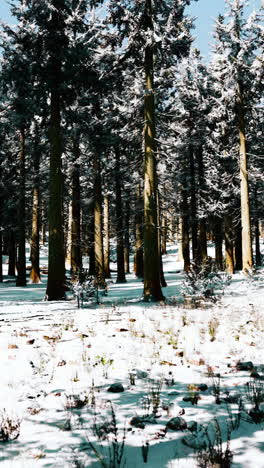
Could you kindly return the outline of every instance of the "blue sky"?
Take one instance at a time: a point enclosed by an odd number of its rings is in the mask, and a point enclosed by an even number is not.
[[[207,59],[210,52],[210,45],[213,39],[212,35],[214,19],[216,18],[219,13],[224,13],[225,9],[225,0],[199,0],[196,2],[192,2],[192,5],[188,9],[188,13],[198,18],[195,23],[196,28],[193,32],[194,36],[196,36],[195,46],[199,48],[203,56]],[[0,18],[5,21],[9,22],[12,21],[9,14],[9,6],[6,0],[0,0]],[[249,5],[247,12],[251,11],[255,7],[259,7],[262,0],[250,0],[247,2]],[[246,4],[246,0],[242,0],[244,1]]]

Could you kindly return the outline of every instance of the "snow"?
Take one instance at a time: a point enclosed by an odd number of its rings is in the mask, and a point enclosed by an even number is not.
[[[218,418],[224,442],[228,417],[227,405],[223,401],[228,395],[242,395],[245,407],[252,407],[246,396],[246,384],[250,379],[250,371],[239,371],[235,365],[239,362],[253,361],[255,371],[262,377],[264,373],[263,350],[264,319],[263,314],[263,295],[264,277],[263,270],[258,270],[254,278],[247,279],[237,272],[219,301],[192,308],[183,304],[181,290],[184,277],[181,262],[177,262],[177,248],[171,245],[163,260],[168,287],[162,290],[169,300],[164,304],[154,305],[141,302],[142,282],[130,274],[126,284],[115,284],[115,273],[107,295],[101,298],[101,304],[88,303],[78,310],[75,299],[70,298],[64,302],[44,302],[46,276],[42,275],[43,284],[17,288],[11,278],[0,286],[0,413],[5,409],[8,416],[21,421],[20,434],[16,440],[1,443],[0,468],[63,467],[83,466],[87,467],[118,466],[101,463],[96,457],[90,443],[101,453],[107,454],[107,446],[114,447],[112,433],[105,433],[106,439],[99,442],[92,429],[95,423],[99,429],[112,419],[114,410],[120,444],[125,430],[124,459],[127,468],[146,466],[141,451],[148,450],[148,465],[154,468],[198,467],[196,450],[183,443],[197,443],[207,427],[213,428],[213,417]],[[230,444],[235,468],[264,468],[263,422],[256,424],[243,411],[239,428],[232,431]],[[168,420],[179,415],[188,423],[195,421],[199,426],[199,432],[165,430]],[[214,385],[209,373],[220,374],[220,404],[215,404]],[[131,426],[130,421],[135,416],[144,417],[144,428]],[[121,383],[125,390],[120,393],[111,393],[106,390],[114,383]],[[199,394],[197,405],[182,399],[195,393]],[[156,417],[151,413],[155,394],[159,401]],[[46,251],[42,251],[41,264],[46,264]],[[207,384],[208,390],[196,390],[200,384]],[[237,404],[229,404],[233,413],[237,412]],[[71,408],[77,401],[82,408]],[[135,379],[135,385],[131,384],[131,374]]]

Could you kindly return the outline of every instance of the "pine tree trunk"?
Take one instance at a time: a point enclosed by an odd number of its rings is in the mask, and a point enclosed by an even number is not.
[[[194,157],[193,153],[193,149],[191,146],[189,149],[190,172],[191,186],[191,207],[190,205],[191,211],[191,228],[192,250],[192,258],[195,263],[199,263],[201,259],[199,254],[198,243],[198,233],[197,210],[196,191],[195,174]]]
[[[141,195],[140,186],[138,186],[136,195],[135,210],[135,246],[134,267],[134,271],[137,278],[143,278],[144,274],[143,246],[143,201]]]
[[[42,196],[41,211],[41,241],[42,245],[45,245],[47,242],[47,238],[46,234],[47,230],[46,215],[46,209],[45,202]]]
[[[103,212],[104,228],[104,238],[103,242],[104,246],[104,265],[105,277],[107,278],[111,278],[110,267],[110,243],[109,222],[109,196],[105,194],[104,199],[104,208]]]
[[[124,259],[124,251],[123,228],[123,217],[122,194],[121,182],[120,165],[120,157],[119,148],[115,147],[116,164],[115,165],[115,180],[116,202],[116,230],[117,244],[116,248],[117,256],[117,278],[116,283],[122,283],[126,282],[125,274]]]
[[[221,270],[223,269],[223,251],[222,247],[223,241],[222,222],[220,218],[215,218],[214,221],[214,231],[215,251],[215,261],[218,269]]]
[[[72,242],[72,196],[69,201],[68,208],[68,215],[66,233],[66,246],[65,250],[66,252],[65,260],[66,268],[70,270],[71,270],[71,262]]]
[[[167,220],[165,215],[164,213],[161,217],[161,230],[162,236],[161,251],[162,255],[166,255],[167,253]]]
[[[243,271],[246,275],[252,270],[253,266],[252,243],[252,239],[250,217],[249,187],[248,179],[247,160],[246,138],[245,127],[245,116],[242,84],[238,82],[237,94],[238,100],[238,120],[239,140],[240,144],[239,148],[240,158],[240,185],[241,207],[241,216],[242,238],[242,255]]]
[[[97,152],[95,152],[94,159],[94,243],[95,265],[95,271],[96,279],[99,285],[103,287],[105,286],[104,259],[103,256],[103,247],[102,224],[102,199],[101,176],[101,167],[100,158]]]
[[[26,286],[26,258],[25,241],[26,243],[25,234],[25,132],[23,128],[21,128],[18,134],[19,138],[19,143],[20,147],[19,152],[19,192],[18,215],[18,248],[17,271],[17,275],[16,286],[20,286],[22,287]]]
[[[72,236],[71,249],[71,268],[73,277],[77,276],[82,267],[81,242],[81,215],[80,200],[81,196],[80,189],[80,179],[79,156],[80,158],[79,140],[78,135],[74,142],[74,149],[73,147],[74,159],[72,177],[72,219],[71,232]]]
[[[161,234],[162,236],[161,229],[161,221],[160,202],[160,197],[158,192],[157,194],[157,214],[159,223],[158,230],[158,246],[159,252],[160,272],[160,282],[162,287],[166,287],[167,285],[164,274],[162,257]]]
[[[130,273],[130,261],[129,263],[130,255],[130,198],[130,193],[128,192],[126,193],[125,210],[125,217],[124,238],[124,255],[125,273]]]
[[[48,215],[49,229],[49,247],[48,270],[48,279],[46,296],[49,301],[60,300],[65,299],[65,269],[64,246],[63,223],[63,182],[61,169],[62,161],[61,112],[61,64],[59,56],[54,49],[54,44],[51,53],[51,61],[50,66],[51,70],[50,99],[50,119],[49,138],[50,142],[49,203],[49,211]],[[58,17],[58,12],[55,8],[52,13],[52,21],[55,32],[57,25],[60,21]]]
[[[239,220],[235,228],[235,270],[239,271],[242,270],[242,246],[241,227],[241,221]]]
[[[154,66],[152,45],[146,45],[144,62],[145,80],[144,115],[145,126],[144,127],[144,145],[145,149],[144,172],[144,301],[159,301],[164,299],[161,288],[160,281],[160,264],[158,244],[157,219],[157,189],[156,166],[155,127],[154,79],[153,74]],[[153,30],[152,13],[152,4],[151,0],[145,0],[145,30]]]
[[[12,228],[9,232],[8,249],[9,262],[8,267],[8,275],[11,276],[15,276],[16,272],[16,240],[14,232]]]
[[[41,283],[39,259],[40,223],[40,191],[39,184],[40,186],[39,173],[40,166],[39,153],[39,149],[38,145],[39,139],[37,124],[35,124],[35,134],[34,163],[34,186],[33,190],[32,211],[32,224],[31,247],[31,258],[32,268],[30,273],[30,277],[31,283],[36,284]]]
[[[202,218],[199,223],[199,253],[202,263],[206,262],[207,258],[207,232],[206,219]],[[200,147],[197,154],[198,162],[198,169],[199,187],[199,191],[201,192],[203,191],[205,187],[204,170],[203,155],[203,151],[202,147]],[[201,200],[201,195],[200,198]]]
[[[232,274],[234,274],[234,260],[233,235],[233,226],[232,219],[230,215],[225,215],[225,264],[227,273]]]
[[[3,281],[3,260],[2,256],[3,248],[3,238],[1,226],[0,227],[0,283],[4,282]]]
[[[190,252],[189,231],[188,210],[188,205],[187,194],[185,189],[183,189],[182,192],[182,201],[181,205],[182,221],[182,252],[184,263],[184,271],[188,272],[190,269]]]
[[[89,226],[88,231],[88,240],[89,260],[89,275],[94,276],[96,275],[95,262],[95,213],[94,202],[92,206],[92,211],[89,217],[89,221],[88,222]]]
[[[181,262],[184,260],[183,257],[183,221],[183,217],[181,217],[178,224],[177,238],[178,248],[177,261]]]
[[[260,241],[260,231],[258,213],[258,199],[257,186],[254,191],[254,200],[255,210],[254,219],[255,247],[255,262],[257,267],[262,265],[261,264],[261,260]]]

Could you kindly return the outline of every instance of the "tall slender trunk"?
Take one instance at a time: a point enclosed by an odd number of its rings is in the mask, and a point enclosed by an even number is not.
[[[32,212],[32,224],[31,247],[31,258],[32,268],[30,273],[30,277],[31,283],[38,284],[41,280],[40,273],[39,258],[40,250],[39,252],[40,230],[40,181],[39,172],[40,166],[39,145],[39,140],[38,127],[35,122],[35,136],[34,159],[34,184],[33,189]]]
[[[185,189],[183,187],[182,192],[181,214],[182,220],[182,252],[184,263],[184,271],[188,272],[190,269],[190,250],[189,233],[188,204],[187,193]]]
[[[156,166],[155,127],[154,79],[154,70],[153,49],[151,44],[146,44],[145,49],[144,65],[145,77],[144,117],[145,122],[144,131],[144,145],[145,149],[144,172],[144,301],[159,301],[164,299],[161,288],[160,279],[160,264],[158,243],[157,220],[157,189]],[[153,30],[152,11],[152,4],[151,0],[145,0],[145,23],[144,27],[145,31]]]
[[[102,198],[101,175],[101,163],[99,153],[98,155],[97,150],[94,155],[94,243],[95,265],[95,273],[97,281],[100,286],[104,286],[105,284],[104,262],[103,253],[103,247],[102,224]]]
[[[13,229],[12,228],[9,232],[8,247],[9,264],[8,265],[8,275],[11,276],[15,276],[16,272],[16,239],[15,234]]]
[[[260,241],[260,230],[258,212],[258,198],[257,187],[255,187],[254,194],[254,205],[255,210],[254,217],[254,224],[255,244],[255,260],[256,266],[261,266],[261,260]]]
[[[111,277],[110,268],[110,236],[109,229],[110,231],[109,222],[109,195],[106,194],[104,197],[104,208],[103,213],[104,235],[103,243],[104,247],[104,267],[105,275],[106,279]]]
[[[236,225],[235,230],[235,270],[242,270],[242,246],[241,227],[241,219],[239,219]]]
[[[89,261],[89,275],[95,276],[94,275],[96,274],[95,263],[95,211],[94,204],[93,202],[92,208],[91,215],[90,213],[88,224],[88,237],[87,241],[88,241]]]
[[[167,231],[167,219],[165,214],[163,213],[161,216],[161,229],[162,239],[161,248],[161,252],[163,255],[167,254],[167,237],[168,239]]]
[[[122,283],[126,282],[125,274],[124,261],[124,251],[123,228],[123,217],[122,194],[121,182],[120,163],[120,155],[119,148],[115,146],[115,155],[116,159],[115,164],[115,181],[116,203],[116,228],[117,244],[116,248],[117,256],[117,280],[115,281]]]
[[[199,251],[198,244],[198,233],[197,210],[196,189],[195,174],[195,170],[194,159],[193,148],[194,147],[190,146],[189,151],[190,174],[191,184],[191,191],[190,189],[191,199],[190,207],[191,209],[191,229],[192,251],[192,257],[194,262],[197,263],[200,261]]]
[[[207,232],[206,219],[204,216],[201,220],[200,218],[199,227],[199,254],[202,262],[206,262],[207,258]],[[203,157],[203,150],[201,146],[197,151],[198,167],[199,188],[200,194],[200,201],[201,199],[201,192],[204,190],[205,186],[204,168]]]
[[[2,258],[3,246],[3,238],[1,226],[0,227],[0,281],[2,284],[3,280],[3,266],[2,268],[3,262]]]
[[[246,274],[252,270],[253,266],[252,243],[252,238],[250,218],[249,186],[248,180],[247,157],[245,122],[245,115],[243,93],[243,89],[242,84],[238,82],[237,90],[238,102],[237,111],[238,109],[238,124],[239,138],[240,146],[239,144],[240,162],[240,186],[241,208],[242,245],[242,252],[243,272]]]
[[[72,196],[69,201],[68,208],[68,217],[67,221],[66,234],[65,259],[66,268],[70,269],[71,271],[71,262],[72,242]]]
[[[20,286],[22,287],[26,286],[26,258],[25,241],[26,243],[25,234],[25,132],[24,128],[21,128],[18,133],[20,150],[19,148],[19,192],[18,215],[18,250],[17,271],[17,275],[16,286]]]
[[[215,251],[215,261],[218,269],[222,270],[223,268],[223,250],[222,246],[223,242],[223,234],[222,221],[221,219],[216,217],[214,220],[214,231]]]
[[[166,287],[167,285],[164,274],[162,256],[162,251],[161,224],[161,220],[160,201],[160,197],[158,192],[157,194],[157,206],[158,226],[158,247],[159,253],[160,273],[160,282],[162,287]]]
[[[143,248],[143,199],[142,201],[140,186],[138,185],[136,194],[135,209],[135,219],[134,223],[135,227],[135,246],[134,267],[134,271],[137,278],[143,278],[144,274]]]
[[[227,273],[232,274],[234,274],[234,253],[233,236],[234,238],[233,228],[232,217],[229,215],[225,215],[225,259],[226,269]]]
[[[72,218],[71,231],[72,235],[71,250],[71,268],[73,277],[75,277],[82,268],[81,241],[81,213],[80,200],[81,196],[80,187],[80,174],[79,159],[80,155],[79,140],[78,134],[74,141],[74,148],[73,146],[74,159],[72,175]]]
[[[64,246],[63,223],[63,181],[61,168],[62,162],[62,147],[61,124],[61,63],[59,55],[55,55],[55,51],[53,51],[50,66],[51,64],[52,75],[50,93],[50,120],[49,137],[50,143],[49,202],[49,211],[48,215],[49,227],[49,246],[48,269],[48,279],[46,296],[49,301],[65,299],[65,269]],[[52,17],[51,21],[53,21],[55,30],[57,23],[59,23],[58,10],[52,11]]]
[[[130,193],[128,190],[126,194],[125,207],[125,213],[124,220],[125,218],[124,235],[124,255],[125,273],[130,273],[130,261],[129,263],[130,255]]]

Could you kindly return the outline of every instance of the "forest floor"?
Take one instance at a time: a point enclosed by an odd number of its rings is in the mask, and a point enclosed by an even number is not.
[[[164,269],[168,286],[163,290],[167,300],[164,304],[155,305],[142,302],[142,283],[130,273],[126,284],[115,284],[115,272],[106,297],[102,297],[99,305],[91,302],[78,309],[73,297],[63,302],[44,302],[46,276],[42,275],[43,284],[17,288],[13,279],[6,276],[0,290],[0,466],[11,468],[125,467],[127,468],[148,466],[152,468],[212,466],[230,455],[226,448],[226,441],[230,439],[228,446],[232,454],[232,466],[239,468],[264,468],[264,316],[263,311],[264,269],[259,269],[253,277],[247,279],[240,273],[235,274],[218,301],[195,303],[183,301],[182,290],[184,278],[181,264],[176,262],[177,248],[172,246],[164,257]],[[46,252],[44,248],[41,263],[46,265]]]

